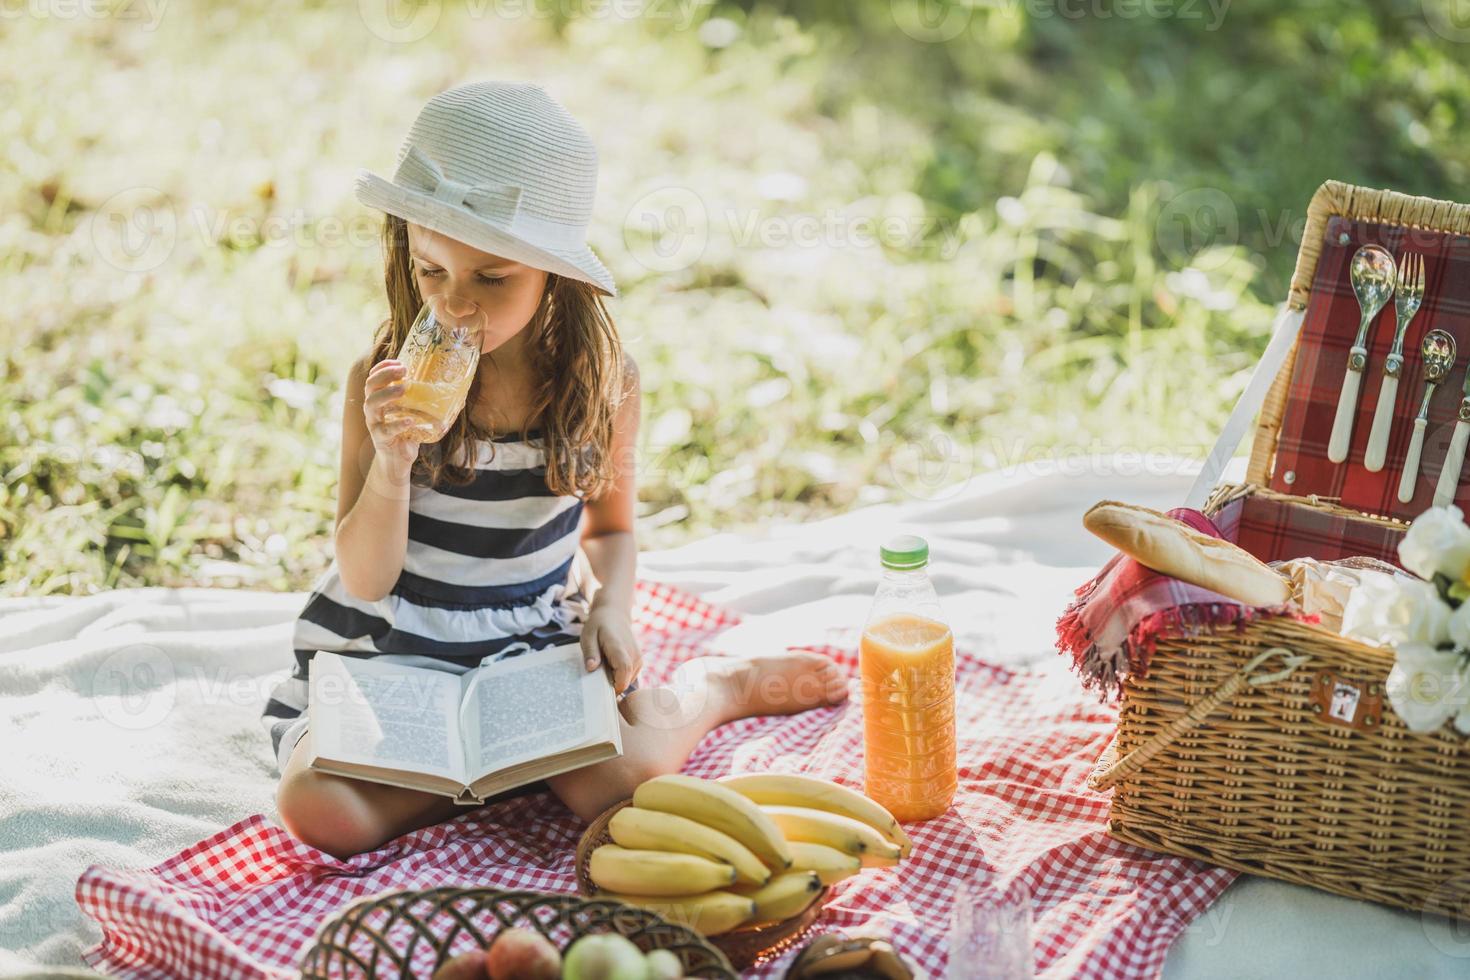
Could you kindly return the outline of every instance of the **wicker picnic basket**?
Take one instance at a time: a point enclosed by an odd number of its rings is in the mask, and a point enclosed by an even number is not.
[[[1426,734],[1408,731],[1384,694],[1394,652],[1356,642],[1315,624],[1280,617],[1252,619],[1239,628],[1159,640],[1145,675],[1125,679],[1116,737],[1088,781],[1096,789],[1113,789],[1109,833],[1132,844],[1363,899],[1470,920],[1470,740],[1447,725]],[[1311,555],[1311,533],[1294,542],[1296,554],[1261,554],[1265,542],[1237,542],[1263,560],[1341,557],[1342,537],[1379,542],[1377,558],[1397,562],[1393,547],[1426,501],[1376,514],[1326,496],[1281,463],[1283,422],[1305,410],[1292,402],[1294,370],[1307,370],[1319,351],[1342,373],[1347,345],[1316,349],[1304,328],[1275,378],[1255,426],[1245,484],[1217,486],[1203,509],[1224,528],[1240,523],[1242,510],[1268,509],[1279,527],[1302,523],[1337,529],[1317,537],[1326,553]],[[1358,234],[1470,248],[1468,206],[1327,182],[1312,198],[1287,305],[1312,323],[1313,286],[1343,269]],[[1421,388],[1408,374],[1394,428],[1409,428]],[[1470,322],[1451,311],[1431,324],[1456,332],[1461,351],[1470,351]],[[1464,508],[1470,484],[1463,484],[1455,500]],[[1318,271],[1324,251],[1335,265]],[[1302,450],[1293,434],[1285,451]],[[1444,426],[1444,406],[1430,424]]]
[[[428,977],[454,955],[472,949],[486,949],[501,930],[516,927],[534,928],[564,952],[577,938],[593,933],[616,932],[632,940],[644,953],[666,948],[678,956],[688,977],[734,980],[739,976],[724,955],[697,933],[647,910],[604,899],[589,899],[570,894],[477,887],[442,887],[425,890],[404,890],[366,896],[351,903],[323,923],[316,941],[301,960],[301,980],[344,980],[378,978]]]

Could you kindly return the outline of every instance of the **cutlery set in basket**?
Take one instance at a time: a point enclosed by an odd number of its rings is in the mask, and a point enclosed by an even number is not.
[[[1342,464],[1348,457],[1362,379],[1368,364],[1368,340],[1378,314],[1393,296],[1395,324],[1391,346],[1383,362],[1383,372],[1369,436],[1363,455],[1363,466],[1372,473],[1383,470],[1397,406],[1398,388],[1405,363],[1404,350],[1406,335],[1425,299],[1425,258],[1417,252],[1404,252],[1397,265],[1389,252],[1375,243],[1359,247],[1350,265],[1350,281],[1361,311],[1360,325],[1349,356],[1328,446],[1328,460]],[[1423,395],[1413,421],[1411,438],[1397,486],[1397,501],[1408,504],[1414,499],[1429,412],[1435,389],[1449,378],[1456,361],[1457,346],[1454,336],[1441,328],[1427,329],[1419,346],[1423,368]],[[1466,370],[1457,426],[1438,476],[1433,502],[1438,507],[1453,502],[1464,461],[1467,434],[1470,430],[1470,370]]]
[[[1169,627],[1150,632],[1145,667],[1122,677],[1118,733],[1088,782],[1112,793],[1109,833],[1135,844],[1343,894],[1470,919],[1470,739],[1449,723],[1429,731],[1411,731],[1384,693],[1396,650],[1351,639],[1289,605],[1267,608],[1246,599],[1241,616],[1226,621],[1218,603],[1167,609]],[[1201,509],[1216,531],[1260,561],[1369,559],[1399,565],[1397,547],[1412,520],[1436,503],[1470,509],[1470,487],[1460,481],[1470,419],[1470,381],[1464,398],[1434,397],[1455,375],[1457,350],[1470,351],[1470,206],[1327,182],[1312,199],[1286,310],[1262,364],[1267,377],[1247,388],[1263,395],[1244,484],[1215,486]],[[1200,482],[1212,483],[1255,408],[1244,398]],[[1088,585],[1078,602],[1102,600],[1102,612],[1124,606]],[[1377,388],[1360,399],[1365,373],[1380,375]],[[1391,307],[1392,330],[1377,316]]]

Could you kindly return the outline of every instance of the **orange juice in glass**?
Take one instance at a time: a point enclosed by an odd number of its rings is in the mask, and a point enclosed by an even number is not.
[[[930,819],[947,811],[957,788],[955,709],[955,665],[953,639],[926,571],[929,550],[923,539],[906,534],[888,542],[879,550],[884,573],[860,640],[859,657],[863,699],[866,794],[887,808],[901,822]]]
[[[485,326],[485,315],[475,303],[455,296],[435,295],[428,298],[419,312],[397,356],[405,368],[404,391],[387,417],[391,422],[408,416],[416,421],[404,432],[407,437],[426,443],[438,442],[464,407],[468,392],[477,370]]]

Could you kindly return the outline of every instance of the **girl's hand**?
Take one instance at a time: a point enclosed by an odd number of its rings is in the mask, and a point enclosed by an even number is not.
[[[418,454],[420,442],[402,434],[415,421],[410,417],[402,417],[392,422],[385,421],[385,416],[402,397],[405,389],[403,382],[406,370],[401,362],[395,359],[384,359],[371,369],[365,381],[363,408],[366,423],[376,454],[397,472],[408,473]]]
[[[581,642],[588,670],[598,669],[604,661],[613,668],[613,684],[615,693],[620,694],[632,683],[641,668],[642,660],[632,628],[630,614],[611,606],[600,606],[594,602],[582,629]]]

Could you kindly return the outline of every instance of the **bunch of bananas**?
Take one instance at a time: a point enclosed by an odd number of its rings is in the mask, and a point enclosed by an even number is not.
[[[678,773],[651,778],[636,789],[631,804],[615,812],[608,827],[613,842],[594,849],[587,869],[601,896],[646,908],[707,935],[779,922],[802,913],[826,886],[867,867],[890,867],[910,853],[911,843],[894,817],[883,807],[862,794],[827,780],[802,775],[764,774],[736,775],[712,781]]]

